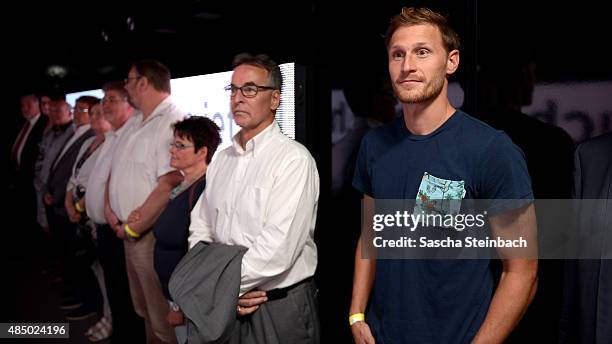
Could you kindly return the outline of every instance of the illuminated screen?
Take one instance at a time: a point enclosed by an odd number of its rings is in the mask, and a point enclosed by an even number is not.
[[[230,110],[230,101],[229,92],[225,91],[224,87],[230,84],[232,71],[173,79],[171,80],[172,98],[174,103],[190,115],[205,116],[213,120],[220,127],[222,142],[218,149],[220,150],[230,145],[231,139],[240,129],[233,120]],[[295,139],[295,63],[287,63],[279,65],[283,78],[280,106],[276,113],[276,118],[283,133],[290,138]],[[101,89],[71,93],[66,96],[67,102],[73,106],[77,98],[84,95],[90,95],[102,98],[103,94]]]

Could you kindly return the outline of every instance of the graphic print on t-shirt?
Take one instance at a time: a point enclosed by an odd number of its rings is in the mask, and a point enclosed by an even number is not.
[[[436,177],[427,172],[425,172],[422,178],[417,195],[415,209],[415,213],[436,214],[446,215],[447,214],[456,214],[460,212],[461,202],[466,193],[464,180],[455,181]]]

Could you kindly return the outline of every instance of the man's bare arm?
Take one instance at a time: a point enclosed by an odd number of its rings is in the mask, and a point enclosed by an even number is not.
[[[364,195],[363,202],[364,215],[363,216],[363,226],[367,226],[363,231],[359,239],[355,254],[355,261],[352,296],[349,314],[364,313],[366,308],[373,283],[375,275],[376,259],[374,256],[367,258],[362,257],[363,250],[362,249],[363,241],[369,239],[368,234],[364,237],[363,233],[371,233],[371,223],[365,220],[372,219],[374,206],[374,199],[368,195]],[[357,322],[351,326],[352,334],[356,344],[360,344],[364,343],[373,344],[374,340],[367,322]]]
[[[475,337],[472,343],[501,343],[505,340],[521,319],[535,295],[537,284],[537,241],[536,218],[533,203],[529,206],[490,218],[491,229],[494,236],[504,239],[517,239],[520,235],[528,242],[528,248],[524,249],[511,248],[497,249],[503,264],[503,270],[499,284],[494,295],[484,322]]]
[[[172,190],[174,188],[181,182],[183,178],[179,171],[172,171],[162,176],[158,179],[158,183],[156,187],[149,195],[142,205],[138,209],[139,215],[137,220],[128,223],[131,230],[139,234],[144,232],[151,228],[169,201],[169,197]]]
[[[81,215],[76,210],[74,205],[72,201],[73,193],[73,189],[71,189],[66,192],[64,201],[64,205],[68,216],[70,221],[74,223],[76,223],[80,221]]]
[[[110,205],[109,194],[109,190],[110,176],[109,176],[106,183],[105,187],[104,196],[104,214],[107,222],[110,227],[116,232],[120,231],[119,223],[119,219],[113,211]]]

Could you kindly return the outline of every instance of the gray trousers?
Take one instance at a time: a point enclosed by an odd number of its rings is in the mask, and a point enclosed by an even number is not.
[[[188,323],[184,325],[175,326],[174,329],[178,344],[183,344],[188,343],[188,331],[187,329]]]
[[[313,281],[309,279],[308,281],[300,283],[279,296],[273,293],[268,293],[269,300],[260,306],[256,312],[249,316],[239,318],[239,335],[233,335],[228,343],[257,343],[320,344],[320,328],[318,312],[317,289]]]
[[[281,343],[299,343],[318,344],[320,341],[320,328],[318,310],[317,289],[314,282],[310,280],[288,291],[286,297],[273,300],[267,302],[267,307],[279,337]]]

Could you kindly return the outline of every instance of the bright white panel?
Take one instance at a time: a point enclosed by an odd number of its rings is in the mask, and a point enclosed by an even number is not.
[[[225,91],[224,87],[230,84],[232,71],[173,79],[171,80],[172,98],[175,103],[188,114],[207,117],[213,120],[221,129],[222,142],[218,151],[230,145],[231,139],[240,129],[233,120],[230,110],[230,97],[229,92]],[[281,95],[281,103],[276,115],[277,120],[284,134],[295,140],[295,63],[287,63],[279,66],[283,77],[283,83]],[[68,102],[74,106],[74,100],[83,95],[91,95],[102,98],[103,94],[101,89],[71,93],[66,96]]]

